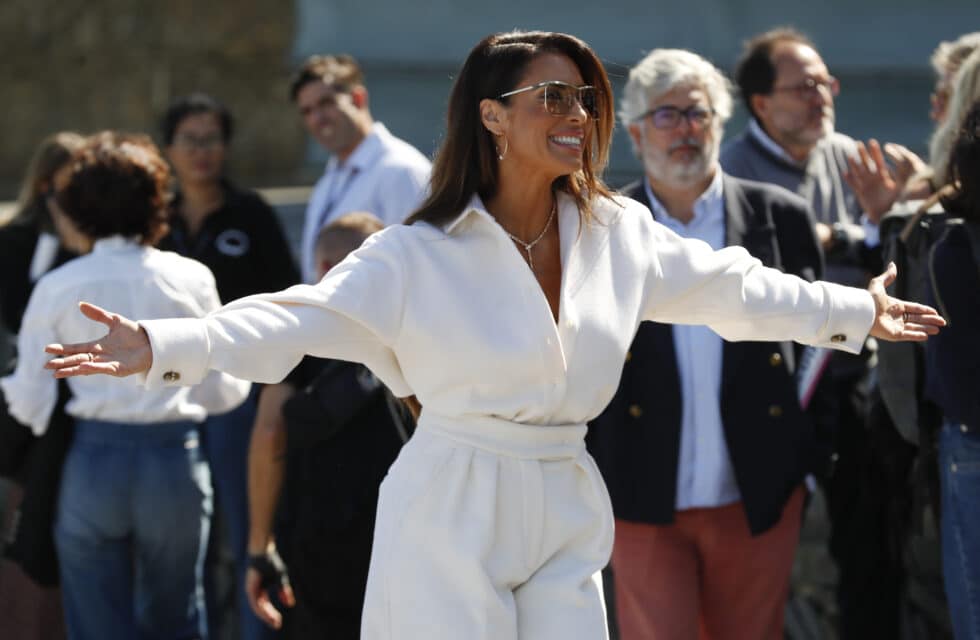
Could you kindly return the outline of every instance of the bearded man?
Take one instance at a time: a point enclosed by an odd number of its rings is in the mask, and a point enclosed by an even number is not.
[[[617,615],[622,639],[687,638],[708,637],[782,638],[783,615],[792,564],[799,537],[805,478],[813,451],[813,424],[801,408],[793,375],[801,350],[791,343],[727,342],[708,328],[643,322],[629,351],[619,389],[606,411],[590,425],[589,446],[608,485],[616,521],[612,564]],[[807,202],[785,189],[731,177],[722,171],[718,158],[723,126],[733,110],[729,83],[711,63],[690,51],[655,49],[630,71],[619,113],[645,169],[645,177],[622,191],[648,206],[656,220],[682,236],[699,239],[716,248],[741,245],[764,264],[812,280],[822,276],[822,259]]]

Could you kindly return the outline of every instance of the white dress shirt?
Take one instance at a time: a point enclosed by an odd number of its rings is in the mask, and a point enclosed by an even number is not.
[[[341,215],[355,211],[364,211],[374,214],[387,225],[400,223],[421,203],[430,178],[431,163],[426,157],[408,143],[394,136],[379,122],[375,122],[369,134],[342,164],[335,156],[328,161],[324,174],[315,185],[307,208],[302,236],[301,255],[304,282],[311,283],[316,281],[317,267],[314,263],[314,247],[319,230]]]
[[[584,424],[604,409],[616,390],[625,355],[641,320],[708,324],[727,339],[797,340],[858,352],[872,324],[875,308],[869,292],[821,282],[813,283],[766,268],[739,246],[715,252],[703,242],[683,239],[654,221],[647,207],[627,198],[597,199],[593,206],[596,220],[580,229],[579,211],[571,198],[561,193],[558,202],[562,280],[557,324],[540,286],[518,250],[478,198],[443,229],[429,224],[397,225],[376,233],[316,285],[297,285],[282,292],[242,298],[203,318],[141,321],[152,346],[153,362],[145,377],[147,386],[196,383],[212,368],[254,381],[274,382],[283,378],[305,354],[365,363],[398,397],[416,394],[424,409],[422,420],[430,413],[467,425],[485,416],[528,425]]]
[[[737,502],[740,497],[725,437],[720,408],[720,398],[723,356],[723,339],[706,326],[674,324],[672,328],[682,399],[682,417],[675,506],[677,510],[720,506]],[[725,246],[725,216],[722,174],[720,168],[706,190],[694,203],[694,217],[686,224],[669,215],[645,180],[646,193],[656,220],[683,237],[703,240],[715,251]]]
[[[42,231],[38,234],[38,238],[29,269],[29,274],[30,282],[34,283],[42,276],[49,271],[56,259],[60,246],[60,239],[55,234]]]
[[[96,241],[91,253],[77,258],[45,275],[38,281],[27,306],[18,338],[18,365],[13,374],[0,380],[11,415],[38,435],[45,433],[57,396],[57,382],[43,365],[51,357],[42,351],[47,344],[83,342],[97,338],[107,332],[105,327],[84,317],[78,309],[78,301],[83,300],[129,317],[157,318],[179,316],[199,317],[220,306],[213,276],[205,265],[170,252],[163,252],[117,236]],[[229,410],[244,401],[250,387],[249,383],[224,374],[213,373],[200,379],[200,386],[145,389],[138,379],[102,376],[76,377],[67,380],[73,396],[66,406],[66,412],[75,417],[125,423],[151,423],[184,420],[203,421],[209,413]]]

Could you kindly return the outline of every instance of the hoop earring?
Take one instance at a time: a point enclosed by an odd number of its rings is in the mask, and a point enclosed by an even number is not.
[[[499,147],[495,147],[498,153],[498,160],[502,161],[505,157],[509,149],[509,142],[505,135],[504,137],[505,145],[503,153],[499,149]]]

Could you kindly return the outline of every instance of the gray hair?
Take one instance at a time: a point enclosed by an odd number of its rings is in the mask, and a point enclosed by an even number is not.
[[[716,136],[720,140],[724,123],[731,117],[733,106],[731,83],[717,68],[704,58],[690,51],[678,49],[654,49],[630,70],[621,101],[619,115],[622,123],[627,126],[642,116],[648,109],[649,103],[679,86],[697,85],[703,88],[715,113],[712,125]]]
[[[975,49],[980,48],[980,32],[972,32],[962,35],[953,41],[944,41],[939,44],[930,58],[931,65],[939,77],[949,74],[955,73],[963,62]]]
[[[980,49],[976,49],[963,61],[953,81],[946,117],[937,127],[930,141],[930,165],[933,171],[933,185],[938,188],[949,182],[949,166],[951,150],[967,113],[975,102],[980,101]]]

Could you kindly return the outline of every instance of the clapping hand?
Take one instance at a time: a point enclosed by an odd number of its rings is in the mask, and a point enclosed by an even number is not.
[[[856,142],[857,154],[848,159],[849,170],[842,175],[853,191],[859,203],[871,222],[876,224],[884,214],[888,212],[898,199],[910,177],[925,166],[924,162],[916,155],[905,147],[892,143],[885,144],[884,153],[877,140],[871,139],[867,145],[860,141]],[[890,168],[885,160],[885,152],[896,168]]]
[[[148,371],[152,363],[152,352],[149,340],[145,332],[136,322],[83,301],[79,306],[81,313],[92,320],[107,325],[109,332],[95,341],[72,344],[51,344],[44,347],[47,353],[57,356],[45,364],[45,368],[53,370],[55,379],[84,375],[103,374],[121,377]]]
[[[928,306],[891,297],[886,292],[886,287],[894,281],[897,275],[897,270],[894,263],[889,263],[886,271],[871,280],[868,289],[874,299],[876,315],[870,334],[873,337],[889,341],[924,341],[931,335],[935,335],[946,323],[936,310]]]

